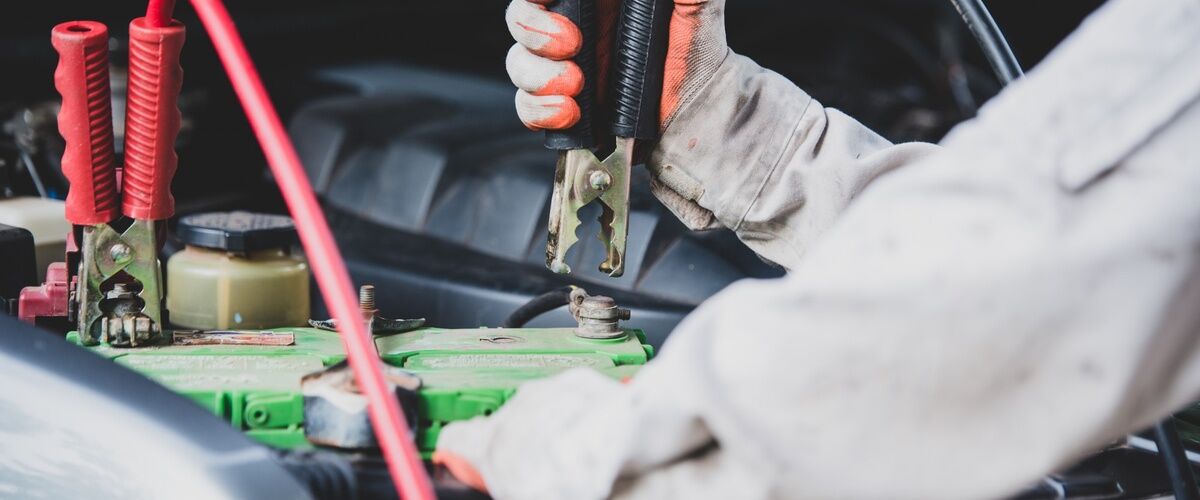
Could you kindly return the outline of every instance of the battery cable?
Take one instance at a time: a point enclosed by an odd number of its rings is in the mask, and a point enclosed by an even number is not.
[[[253,129],[296,225],[303,246],[310,261],[318,286],[329,309],[340,325],[339,332],[351,367],[368,404],[370,419],[398,493],[404,500],[432,500],[434,496],[430,481],[412,438],[406,419],[384,376],[381,359],[362,319],[346,266],[296,152],[268,95],[227,10],[221,0],[190,0],[209,36]],[[154,0],[149,4],[160,13],[170,6],[171,1]],[[169,22],[170,14],[167,10],[160,22]]]

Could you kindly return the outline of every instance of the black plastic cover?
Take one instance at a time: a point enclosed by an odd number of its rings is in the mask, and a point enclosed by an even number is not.
[[[625,276],[614,279],[596,269],[604,251],[599,239],[599,206],[584,207],[579,241],[566,256],[574,273],[560,276],[544,268],[548,215],[556,154],[542,147],[542,138],[522,126],[512,105],[512,84],[388,63],[326,69],[315,78],[346,92],[310,101],[293,116],[289,129],[355,282],[376,284],[379,310],[387,317],[423,317],[436,326],[459,328],[500,325],[511,313],[537,295],[567,285],[581,286],[594,294],[610,296],[634,312],[628,326],[643,329],[656,347],[691,309],[732,282],[745,277],[768,278],[782,275],[782,271],[763,263],[728,230],[690,232],[649,193],[649,172],[637,165],[633,173]],[[564,308],[531,320],[529,327],[570,326],[575,322]],[[314,300],[314,316],[322,316],[320,299]]]
[[[37,270],[34,242],[32,234],[27,229],[0,224],[0,312],[7,312],[15,315],[16,301],[19,297],[20,292],[25,286],[36,286]]]
[[[118,364],[65,341],[60,337],[0,314],[0,379],[6,383],[0,394],[0,440],[5,446],[0,458],[0,474],[4,487],[0,496],[18,498],[148,499],[153,498],[310,498],[309,491],[275,460],[274,454],[190,400]]]
[[[297,233],[292,219],[286,216],[238,211],[197,214],[181,218],[176,229],[176,234],[184,244],[239,253],[279,248],[288,248],[297,242]]]

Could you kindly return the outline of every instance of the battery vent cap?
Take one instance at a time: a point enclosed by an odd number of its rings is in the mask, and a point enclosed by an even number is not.
[[[286,216],[239,211],[196,214],[181,218],[176,229],[177,234],[184,244],[236,253],[245,253],[255,251],[290,247],[298,241],[297,233],[292,219]]]

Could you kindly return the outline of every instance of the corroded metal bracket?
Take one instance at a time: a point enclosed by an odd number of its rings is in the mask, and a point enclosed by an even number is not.
[[[391,319],[380,316],[375,299],[375,287],[371,285],[362,285],[359,292],[359,302],[360,310],[363,320],[367,322],[368,331],[373,335],[380,336],[406,332],[418,329],[424,326],[426,321],[424,318],[414,319]],[[332,318],[325,320],[309,320],[309,325],[315,328],[331,331],[337,331],[337,320]]]

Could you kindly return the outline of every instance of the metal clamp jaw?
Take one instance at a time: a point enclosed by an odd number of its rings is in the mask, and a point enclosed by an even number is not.
[[[122,234],[107,224],[84,226],[81,253],[81,278],[75,297],[79,305],[78,328],[81,342],[86,345],[104,343],[117,347],[136,347],[156,343],[160,338],[164,323],[162,315],[163,294],[161,270],[157,256],[155,221],[135,219]]]
[[[565,274],[571,271],[565,261],[567,252],[578,240],[576,232],[580,225],[579,210],[596,200],[602,204],[601,229],[598,236],[605,246],[608,255],[598,268],[613,277],[620,277],[624,271],[628,218],[630,180],[634,139],[618,138],[616,150],[602,162],[588,149],[575,149],[562,154],[556,167],[555,183],[550,207],[549,236],[547,250],[547,267],[556,273]]]
[[[652,141],[658,138],[660,103],[667,43],[667,29],[673,6],[672,0],[628,0],[622,3],[612,47],[598,47],[612,54],[607,103],[612,109],[598,109],[602,102],[595,87],[600,69],[597,65],[598,37],[596,0],[557,0],[547,8],[569,20],[581,30],[582,45],[574,60],[583,74],[583,88],[574,98],[580,109],[580,119],[570,129],[547,131],[545,145],[559,152],[548,226],[547,267],[557,273],[570,273],[565,254],[579,240],[576,231],[580,225],[578,210],[597,199],[602,205],[600,238],[606,247],[606,257],[598,269],[612,277],[622,276],[625,264],[631,170],[635,143],[639,140]],[[601,119],[609,120],[611,136],[615,138],[615,149],[606,159],[599,160],[593,150],[601,135],[597,126]]]

